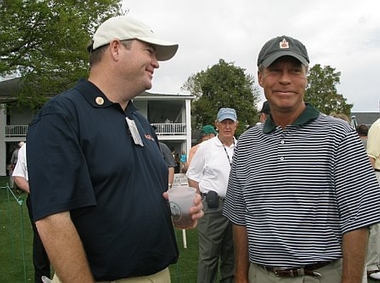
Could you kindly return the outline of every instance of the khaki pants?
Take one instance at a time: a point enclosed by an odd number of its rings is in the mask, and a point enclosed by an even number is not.
[[[380,223],[376,224],[375,224],[370,227],[369,235],[368,250],[367,249],[366,267],[367,271],[375,271],[380,269]],[[380,183],[380,172],[375,172],[379,185]]]
[[[301,276],[292,278],[288,278],[278,277],[272,272],[267,271],[263,268],[255,264],[251,263],[249,273],[249,283],[275,283],[279,282],[284,283],[340,283],[342,276],[342,260],[336,260],[330,264],[319,269],[315,270],[322,274],[323,277],[317,278],[310,276]]]
[[[165,268],[164,270],[148,276],[134,277],[130,278],[120,279],[113,281],[97,281],[97,283],[169,283],[171,282],[169,269]],[[51,283],[63,283],[58,277],[55,273],[53,279]]]
[[[279,282],[284,283],[340,283],[342,275],[342,260],[337,260],[324,267],[317,270],[318,272],[322,274],[322,278],[316,278],[309,276],[303,276],[291,278],[285,278],[277,277],[274,273],[266,271],[261,267],[255,264],[250,263],[249,276],[249,283],[275,283]],[[363,275],[362,283],[367,283],[367,276],[365,271]]]

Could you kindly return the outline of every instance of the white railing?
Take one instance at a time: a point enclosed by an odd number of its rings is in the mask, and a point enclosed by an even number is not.
[[[5,137],[26,137],[28,129],[28,125],[6,125],[5,128]]]
[[[186,135],[186,123],[152,123],[152,125],[156,126],[156,134],[159,135]]]
[[[151,125],[155,125],[157,127],[156,132],[157,135],[186,135],[186,123],[154,123]],[[5,128],[5,137],[26,137],[28,129],[28,125],[6,125]]]

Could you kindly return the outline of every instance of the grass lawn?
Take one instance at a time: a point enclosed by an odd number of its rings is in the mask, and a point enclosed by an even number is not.
[[[15,194],[17,199],[14,198],[11,192],[3,188],[8,181],[8,178],[0,177],[0,226],[1,230],[0,237],[0,245],[1,249],[0,256],[1,269],[0,276],[0,282],[13,282],[17,283],[22,282],[33,282],[33,268],[31,259],[32,257],[32,230],[25,201],[27,196],[26,194]]]
[[[27,193],[19,194],[13,191],[16,198],[6,189],[0,188],[0,226],[1,230],[0,237],[0,262],[1,266],[0,273],[0,283],[10,282],[15,283],[33,282],[34,272],[32,262],[32,230],[25,201],[26,201]],[[196,282],[198,252],[198,242],[196,229],[191,230],[186,230],[187,246],[185,250],[183,243],[182,230],[175,230],[180,251],[180,256],[178,262],[170,267],[172,283],[192,283]],[[0,177],[0,187],[4,187],[8,181],[8,177]]]
[[[16,198],[7,190],[0,188],[0,226],[1,230],[0,237],[0,262],[1,266],[0,273],[0,282],[24,283],[33,281],[32,248],[32,230],[25,201],[27,196],[25,193],[21,194],[14,193]],[[196,283],[198,248],[197,229],[191,230],[186,230],[187,248],[185,249],[183,243],[182,230],[175,230],[180,253],[178,262],[170,267],[172,283]],[[4,187],[8,181],[8,178],[0,177],[0,187]],[[368,283],[375,283],[376,281],[369,280]]]

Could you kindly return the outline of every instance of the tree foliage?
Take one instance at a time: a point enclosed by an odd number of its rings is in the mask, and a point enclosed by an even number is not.
[[[0,9],[0,75],[13,74],[19,74],[21,83],[21,93],[19,93],[18,102],[36,108],[46,101],[46,96],[52,96],[71,86],[81,77],[86,77],[88,70],[88,55],[86,48],[95,29],[101,22],[113,15],[121,14],[120,0],[103,0],[99,1],[87,0],[80,1],[72,0],[47,0],[43,1],[33,0],[3,0]]]
[[[254,85],[254,80],[253,76],[245,73],[245,69],[236,66],[232,63],[227,63],[221,58],[218,63],[207,69],[189,77],[182,88],[191,92],[196,97],[192,105],[193,128],[199,128],[204,125],[209,124],[214,124],[218,110],[223,107],[227,107],[234,108],[237,112],[239,123],[239,127],[237,131],[237,135],[243,132],[247,125],[254,124],[257,120],[257,111],[255,106],[259,96],[259,91]]]
[[[320,64],[315,64],[310,70],[308,76],[308,83],[305,95],[305,101],[310,103],[323,113],[328,114],[333,113],[331,112],[346,114],[349,118],[353,104],[348,104],[347,99],[343,97],[343,95],[337,93],[336,85],[340,83],[340,77],[341,73],[335,71],[335,69],[329,66],[325,66],[322,68]]]

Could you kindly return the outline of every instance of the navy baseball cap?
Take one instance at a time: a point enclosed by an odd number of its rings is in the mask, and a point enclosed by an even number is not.
[[[300,61],[303,65],[308,66],[309,62],[310,62],[306,48],[300,41],[289,36],[279,36],[272,39],[265,43],[260,52],[258,58],[257,62],[257,66],[263,65],[266,68],[270,66],[274,61],[281,57],[286,56],[290,56],[295,58]]]

